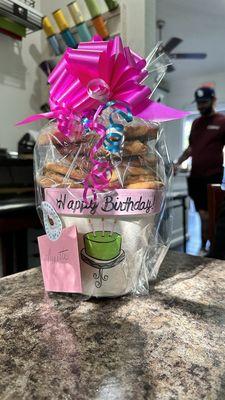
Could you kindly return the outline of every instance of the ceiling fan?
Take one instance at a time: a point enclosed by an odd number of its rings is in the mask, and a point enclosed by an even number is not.
[[[206,53],[173,53],[173,50],[183,41],[181,38],[175,37],[170,38],[165,45],[160,46],[159,51],[159,53],[164,53],[171,59],[177,59],[196,60],[204,59],[208,56],[207,55]],[[159,40],[161,43],[162,39],[162,31],[165,25],[165,21],[163,20],[157,20],[157,27],[159,31]],[[175,70],[175,68],[172,64],[167,67],[167,72],[171,72]]]

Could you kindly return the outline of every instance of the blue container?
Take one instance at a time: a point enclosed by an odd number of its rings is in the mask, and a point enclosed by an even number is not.
[[[81,40],[82,41],[87,42],[85,41],[90,41],[92,37],[92,36],[90,32],[86,23],[84,22],[76,26],[79,36]]]
[[[62,54],[63,53],[63,49],[58,40],[56,36],[57,35],[54,35],[47,37],[47,39],[51,46],[56,56],[58,56]]]
[[[73,48],[77,48],[78,44],[69,29],[67,29],[65,30],[60,32],[61,35],[63,39],[67,46]]]

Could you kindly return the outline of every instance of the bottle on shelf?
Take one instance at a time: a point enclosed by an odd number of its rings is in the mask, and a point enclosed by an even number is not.
[[[115,0],[104,0],[110,12],[111,11],[112,11],[118,8],[119,7],[119,3]]]
[[[91,40],[92,36],[90,32],[82,14],[76,0],[67,5],[67,6],[72,17],[76,25],[76,28],[79,36],[81,40],[82,41],[86,42]]]
[[[85,2],[87,6],[89,11],[92,18],[92,22],[98,34],[105,40],[107,40],[109,37],[110,36],[104,20],[101,14],[101,12],[96,0],[85,0]]]
[[[70,30],[69,27],[68,23],[61,9],[58,9],[53,12],[53,16],[60,30],[60,33],[64,41],[68,47],[77,48],[78,44],[75,39]]]
[[[47,16],[44,16],[42,20],[42,26],[45,33],[47,37],[47,39],[55,54],[57,56],[61,55],[63,52],[63,48],[58,40],[54,29],[52,24]]]

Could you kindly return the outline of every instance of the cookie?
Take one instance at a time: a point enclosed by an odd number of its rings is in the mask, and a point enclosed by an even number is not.
[[[55,144],[57,151],[63,156],[69,157],[71,161],[77,154],[79,151],[79,156],[85,156],[89,155],[92,149],[95,144],[99,139],[99,135],[90,134],[81,141],[72,142],[67,142]],[[129,141],[125,141],[123,149],[123,157],[132,156],[142,156],[148,152],[148,146],[139,140],[131,140]],[[110,152],[102,145],[98,151],[97,150],[96,157],[110,157]]]
[[[81,183],[69,178],[66,178],[61,175],[50,171],[46,171],[45,176],[44,174],[43,178],[48,178],[49,181],[50,179],[51,184],[48,186],[46,187],[56,186],[60,185],[60,187],[65,187],[78,188],[82,188],[83,186]],[[40,177],[39,180],[40,182]],[[43,185],[43,180],[42,183]]]
[[[164,186],[162,182],[158,181],[147,181],[141,182],[137,181],[133,183],[130,183],[126,185],[125,186],[126,189],[159,189],[163,187]]]
[[[128,175],[125,180],[125,185],[133,183],[141,182],[145,182],[156,181],[156,176],[153,174],[146,174],[148,175],[144,175],[134,176]]]
[[[129,125],[127,126],[126,126],[124,131],[125,133],[125,140],[134,140],[138,139],[141,141],[150,139],[152,140],[157,138],[159,128],[158,127],[158,126],[138,125]]]
[[[111,183],[117,181],[118,181],[119,174],[122,173],[121,169],[117,170],[119,169],[115,169],[113,170],[112,171],[112,175],[111,173],[110,181]]]
[[[82,132],[78,130],[74,129],[71,136],[67,136],[61,132],[57,129],[56,125],[50,126],[52,125],[48,125],[45,130],[42,130],[42,131],[38,138],[38,144],[41,145],[48,145],[52,143],[56,146],[60,146],[64,144],[75,144],[73,143],[81,144],[79,143],[90,141],[90,136],[86,135]],[[96,133],[91,134],[96,137]]]
[[[65,176],[68,174],[68,177],[77,180],[83,180],[85,177],[85,173],[80,170],[81,169],[75,168],[71,169],[71,167],[67,166],[57,163],[47,163],[44,168],[45,172],[48,171]]]
[[[41,177],[36,177],[36,181],[39,186],[43,188],[48,188],[54,186],[55,186],[55,183],[52,179],[45,176],[39,176]]]
[[[140,156],[146,154],[148,151],[148,146],[140,141],[141,140],[136,140],[132,141],[125,141],[123,149],[122,148],[123,157],[130,156]],[[103,145],[98,151],[95,156],[102,157],[110,157],[110,153]],[[85,148],[84,146],[81,150],[81,155],[86,154],[90,152],[93,146],[93,144],[89,144],[91,145]],[[82,151],[84,148],[84,154]]]
[[[121,168],[123,167],[118,167],[118,168],[112,171],[110,182],[117,182],[115,181],[121,182],[125,182],[126,184],[139,181],[149,181],[156,180],[156,174],[148,169],[146,169],[138,167],[128,167],[127,169]],[[132,169],[135,168],[134,170]]]
[[[37,141],[38,145],[42,146],[51,144],[51,143],[55,146],[65,146],[71,144],[71,140],[62,133],[59,131],[55,130],[55,131],[50,129],[52,128],[50,127],[48,128],[40,134]]]
[[[144,144],[141,141],[137,140],[133,140],[135,141],[125,142],[124,144],[123,153],[125,156],[128,155],[143,155],[147,153],[148,151],[148,146]]]
[[[131,155],[123,154],[123,164],[126,165],[130,164],[130,165],[139,167],[140,166],[145,167],[149,165],[150,166],[156,166],[156,165],[158,161],[158,157],[152,154],[150,155],[146,154],[140,155]]]
[[[127,167],[126,171],[131,175],[137,176],[144,175],[149,175],[150,173],[149,169],[148,168],[140,167],[131,165]]]

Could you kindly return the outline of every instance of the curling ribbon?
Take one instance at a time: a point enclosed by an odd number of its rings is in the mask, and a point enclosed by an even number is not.
[[[94,116],[92,122],[87,116],[83,118],[83,124],[87,127],[94,130],[99,134],[100,138],[91,151],[90,158],[93,166],[90,172],[87,176],[84,182],[84,192],[83,197],[85,202],[88,202],[87,197],[88,190],[91,189],[95,201],[96,199],[96,190],[101,191],[108,188],[111,175],[112,168],[110,164],[107,160],[101,159],[101,157],[96,158],[97,153],[103,145],[111,153],[117,153],[121,152],[124,139],[124,133],[123,135],[124,127],[122,123],[115,122],[113,118],[117,115],[121,116],[126,122],[132,122],[133,117],[128,106],[122,102],[109,101],[104,105],[100,105]],[[97,122],[97,120],[101,113],[109,107],[112,107],[116,105],[120,105],[127,109],[127,113],[118,108],[114,109],[109,116],[110,125],[106,128],[101,124]]]
[[[105,133],[106,135],[105,127],[96,121],[92,121],[92,126],[99,135],[100,137],[99,141],[95,145],[92,149],[90,153],[90,160],[92,164],[92,167],[90,172],[85,179],[83,183],[84,187],[83,198],[86,203],[88,203],[87,194],[90,189],[94,197],[95,202],[97,198],[96,191],[101,191],[108,188],[109,182],[111,176],[112,168],[108,160],[98,157],[96,158],[97,151],[98,152],[102,146],[105,139]],[[102,109],[102,106],[99,107]]]
[[[124,141],[124,125],[113,120],[113,117],[117,115],[121,116],[125,121],[129,123],[133,120],[133,117],[131,112],[128,106],[122,102],[119,102],[111,101],[107,103],[105,108],[119,104],[126,108],[127,109],[127,113],[118,108],[112,111],[110,114],[109,118],[110,124],[107,128],[106,132],[106,136],[103,144],[108,151],[112,153],[118,153],[122,150],[122,146]]]
[[[75,122],[76,120],[76,123],[81,124],[79,116],[75,116],[72,110],[68,108],[64,105],[61,106],[58,106],[54,111],[50,111],[50,112],[33,115],[21,121],[16,124],[17,126],[33,122],[37,120],[45,118],[52,119],[56,119],[57,121],[58,129],[66,136],[70,136],[73,130]]]

